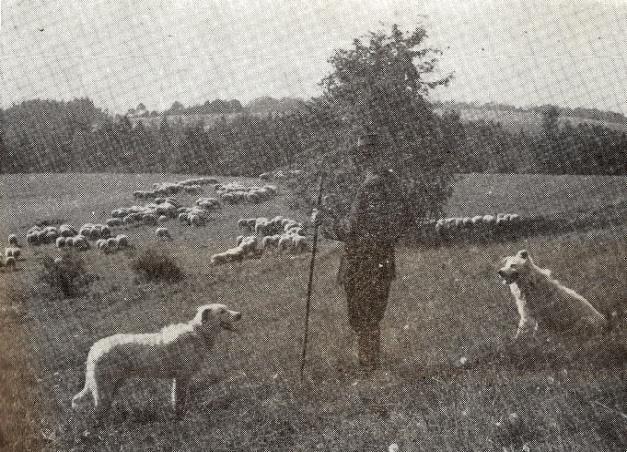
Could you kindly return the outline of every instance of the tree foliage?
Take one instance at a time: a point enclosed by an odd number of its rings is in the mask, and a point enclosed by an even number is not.
[[[354,40],[351,48],[336,50],[329,62],[334,70],[321,81],[323,95],[310,104],[312,123],[319,123],[316,131],[319,136],[317,147],[324,156],[324,164],[315,163],[325,174],[325,192],[333,196],[340,215],[346,214],[361,177],[346,155],[361,133],[375,132],[380,134],[385,145],[386,160],[401,178],[413,209],[409,214],[415,219],[437,214],[450,192],[450,185],[463,139],[463,127],[458,117],[451,116],[442,118],[435,114],[426,96],[434,87],[448,84],[452,76],[436,77],[436,68],[440,51],[423,45],[427,32],[420,27],[410,32],[403,32],[395,24],[389,32],[372,32],[363,38]],[[309,191],[317,185],[311,177],[305,185]]]

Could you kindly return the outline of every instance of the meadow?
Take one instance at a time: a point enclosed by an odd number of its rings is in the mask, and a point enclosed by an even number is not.
[[[189,228],[172,221],[166,224],[175,240],[157,243],[152,227],[131,227],[124,231],[136,249],[107,256],[93,249],[80,254],[95,281],[78,297],[65,299],[50,293],[39,280],[43,255],[58,256],[54,246],[26,247],[17,271],[0,273],[0,410],[0,447],[9,450],[197,450],[384,451],[394,442],[403,451],[467,451],[502,450],[619,451],[627,447],[627,320],[626,316],[627,187],[625,177],[460,175],[446,210],[446,215],[471,215],[506,211],[532,217],[544,216],[564,219],[611,214],[612,223],[488,243],[457,243],[446,246],[400,246],[397,251],[398,272],[383,325],[383,361],[381,369],[368,376],[356,369],[342,291],[334,281],[340,254],[338,243],[322,239],[315,275],[309,356],[304,381],[299,381],[299,363],[309,256],[267,255],[238,264],[211,267],[208,256],[233,245],[239,217],[285,215],[302,221],[305,214],[289,210],[286,191],[266,204],[226,206],[204,227]],[[70,398],[83,387],[85,354],[96,339],[119,332],[148,332],[192,317],[197,305],[218,301],[244,313],[238,333],[224,332],[202,372],[195,377],[187,413],[177,420],[169,406],[168,381],[132,381],[121,388],[106,424],[95,428],[88,415],[71,410]],[[31,174],[0,177],[0,238],[17,231],[23,243],[25,230],[37,221],[82,223],[103,221],[112,208],[134,204],[131,193],[155,182],[180,180],[189,176],[166,174]],[[560,337],[542,331],[528,343],[511,341],[518,319],[508,288],[500,283],[495,271],[501,257],[526,247],[535,259],[603,311],[615,314],[612,329],[595,338]],[[160,248],[172,256],[187,275],[179,284],[147,283],[137,278],[128,262],[146,248]],[[196,198],[180,196],[186,206]]]

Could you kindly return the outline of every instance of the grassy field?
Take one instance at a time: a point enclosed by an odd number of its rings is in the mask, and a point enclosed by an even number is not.
[[[482,108],[455,108],[459,111],[461,119],[465,121],[477,121],[481,120],[499,122],[504,128],[514,132],[519,132],[521,129],[527,132],[536,133],[542,131],[542,114],[538,112],[528,111],[498,110],[490,110]],[[575,116],[560,116],[559,121],[562,125],[568,122],[573,126],[585,123],[592,125],[597,125],[609,128],[621,132],[627,131],[627,124],[579,117]],[[436,109],[436,111],[444,111],[441,109]]]
[[[288,199],[281,195],[265,205],[225,207],[206,227],[191,229],[168,223],[174,242],[156,243],[152,228],[131,228],[126,231],[137,251],[106,256],[93,250],[82,254],[87,270],[97,278],[82,296],[65,300],[52,295],[39,282],[42,255],[58,255],[52,245],[25,248],[19,272],[0,274],[0,413],[5,413],[0,428],[0,450],[207,450],[384,451],[394,442],[404,451],[461,451],[508,450],[619,451],[627,448],[627,341],[625,311],[627,287],[625,268],[627,224],[484,245],[462,244],[436,248],[399,248],[397,275],[383,327],[384,353],[382,369],[367,377],[356,370],[342,292],[335,282],[339,253],[337,244],[323,240],[317,266],[311,323],[311,346],[305,381],[299,383],[298,372],[308,258],[268,255],[233,266],[210,267],[208,256],[233,245],[238,217],[285,215],[303,219],[287,209]],[[121,389],[106,425],[95,428],[86,414],[70,410],[70,398],[83,387],[85,354],[95,339],[118,332],[146,332],[192,317],[197,304],[222,301],[245,315],[239,333],[225,332],[207,363],[206,369],[195,377],[188,413],[177,421],[168,405],[169,391],[165,381],[131,381]],[[24,231],[36,221],[62,220],[79,224],[104,220],[111,208],[133,204],[131,193],[157,181],[182,179],[177,175],[58,175],[1,176],[0,185],[1,236]],[[616,327],[596,338],[584,339],[541,334],[528,345],[510,341],[518,318],[506,286],[501,285],[495,273],[499,258],[525,247],[543,265],[605,312],[617,311]],[[468,175],[460,178],[447,208],[448,215],[502,212],[566,216],[625,207],[625,178]],[[128,264],[134,253],[157,245],[173,256],[188,276],[178,284],[154,284],[138,281]],[[180,197],[187,205],[195,199]]]

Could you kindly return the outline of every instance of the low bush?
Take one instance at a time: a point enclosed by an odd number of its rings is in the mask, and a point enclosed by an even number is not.
[[[149,281],[162,281],[170,283],[175,283],[183,279],[184,273],[173,258],[163,253],[152,249],[148,249],[131,261],[131,268],[142,278]]]
[[[86,272],[82,259],[71,251],[65,254],[60,258],[54,259],[47,255],[43,257],[42,266],[40,273],[40,279],[54,291],[65,297],[73,297],[79,294],[81,290],[91,283],[94,279]]]

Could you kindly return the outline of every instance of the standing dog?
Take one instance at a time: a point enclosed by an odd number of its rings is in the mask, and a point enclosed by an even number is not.
[[[118,388],[129,377],[172,378],[172,405],[178,415],[182,413],[191,376],[199,370],[203,361],[213,346],[221,329],[233,330],[233,323],[241,319],[241,313],[230,310],[223,304],[208,304],[198,308],[197,313],[191,321],[167,326],[155,333],[139,334],[118,334],[103,338],[94,343],[87,356],[86,366],[85,387],[72,398],[72,407],[76,409],[80,399],[91,393],[94,401],[96,416],[100,417],[107,412]]]
[[[517,307],[520,318],[515,338],[533,328],[534,331],[538,329],[538,321],[542,322],[555,331],[577,331],[581,330],[598,331],[607,325],[607,318],[594,308],[590,302],[573,290],[566,287],[556,280],[552,278],[550,270],[541,268],[534,263],[526,250],[521,250],[515,255],[504,258],[504,266],[497,272],[509,286]]]

